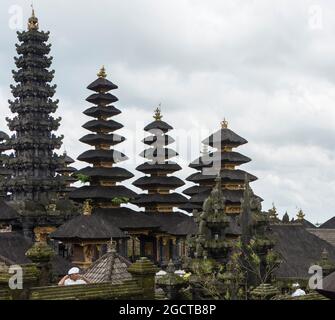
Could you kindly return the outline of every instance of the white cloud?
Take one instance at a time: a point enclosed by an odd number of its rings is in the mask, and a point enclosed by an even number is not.
[[[59,0],[51,6],[47,1],[34,3],[41,27],[51,31],[52,52],[58,87],[57,97],[61,100],[57,114],[63,118],[59,132],[65,135],[65,146],[71,156],[76,157],[88,147],[77,140],[86,133],[81,127],[88,118],[81,113],[89,106],[85,99],[90,94],[85,88],[93,80],[100,65],[105,64],[110,77],[120,88],[114,93],[121,99],[117,105],[124,113],[114,119],[126,125],[121,132],[129,139],[120,146],[131,159],[123,164],[133,172],[140,158],[135,156],[143,149],[141,128],[151,120],[153,108],[162,101],[164,118],[176,129],[171,133],[173,137],[185,138],[188,134],[193,137],[190,148],[181,148],[179,159],[184,168],[178,175],[184,178],[193,172],[186,164],[198,155],[199,142],[217,129],[222,118],[227,116],[232,130],[249,140],[249,144],[240,148],[240,152],[252,158],[252,162],[243,167],[260,178],[253,185],[256,193],[265,199],[264,207],[269,208],[273,200],[281,212],[294,215],[301,206],[311,221],[324,221],[334,215],[332,200],[335,190],[334,160],[335,111],[335,71],[333,62],[335,51],[334,37],[335,27],[335,2],[328,0],[311,1],[305,0],[244,1],[236,0],[223,1],[177,0],[166,1],[144,0],[121,1],[100,0],[99,4],[91,2]],[[1,95],[0,130],[6,130],[5,116],[10,114],[6,101],[10,96],[9,88],[16,38],[14,30],[1,28],[3,42],[9,45],[1,47],[0,68],[4,71],[0,81]],[[317,4],[322,10],[322,29],[313,29],[310,24],[311,18],[310,7]],[[23,5],[26,17],[30,9],[26,1],[18,0],[14,4]],[[4,9],[0,14],[3,22],[10,17]],[[10,6],[15,1],[5,0],[4,6]]]

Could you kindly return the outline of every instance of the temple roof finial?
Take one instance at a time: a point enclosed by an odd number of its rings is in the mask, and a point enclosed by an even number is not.
[[[223,129],[227,129],[228,127],[228,121],[226,119],[225,117],[223,121],[221,121],[221,128]]]
[[[297,220],[299,221],[303,221],[305,217],[305,215],[303,211],[302,210],[301,208],[298,212],[297,216]]]
[[[103,65],[100,70],[98,74],[96,75],[100,78],[106,78],[107,76],[106,69],[105,71],[105,66]]]
[[[158,104],[160,105],[156,108],[154,116],[153,116],[156,121],[161,121],[161,120],[163,117],[161,113],[161,104]]]
[[[111,238],[109,243],[107,245],[107,252],[117,253],[116,252],[116,242],[112,239],[114,238]]]
[[[36,17],[34,9],[33,3],[31,4],[32,12],[30,19],[29,17],[28,24],[28,29],[29,31],[38,30],[39,26],[38,18]]]
[[[92,214],[92,212],[93,208],[91,204],[91,201],[92,200],[88,199],[84,202],[83,207],[83,215],[88,216]]]

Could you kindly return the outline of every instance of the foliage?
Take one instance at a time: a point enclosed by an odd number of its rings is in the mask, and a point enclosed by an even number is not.
[[[111,201],[113,205],[120,205],[124,203],[128,203],[130,199],[126,197],[114,197]]]
[[[192,263],[191,269],[192,271],[192,277],[196,284],[201,290],[201,292],[211,299],[216,300],[220,300],[224,299],[224,292],[221,288],[223,284],[218,278],[217,275],[218,271],[213,260],[205,259],[201,260],[195,259]]]
[[[230,262],[226,265],[216,262],[210,259],[206,259],[200,260],[196,259],[192,261],[191,269],[193,281],[197,286],[205,297],[215,300],[221,300],[244,299],[244,289],[240,286],[243,281],[243,274],[236,269],[232,269],[232,265]]]
[[[279,267],[280,263],[280,257],[278,253],[271,249],[266,250],[265,254],[260,254],[259,248],[260,242],[256,238],[252,238],[249,243],[244,245],[240,241],[236,243],[234,255],[233,253],[232,258],[235,265],[238,265],[240,269],[246,271],[244,272],[254,276],[259,284],[267,283],[272,277],[275,270]]]
[[[87,176],[83,174],[76,174],[75,177],[79,181],[83,184],[90,182],[90,177]]]

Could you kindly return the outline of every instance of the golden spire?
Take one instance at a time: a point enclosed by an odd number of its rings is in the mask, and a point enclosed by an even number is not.
[[[305,217],[305,215],[302,210],[301,208],[298,212],[297,216],[297,220],[299,221],[303,221]]]
[[[85,201],[83,205],[83,215],[86,215],[87,216],[92,214],[92,210],[93,208],[91,204],[91,199],[90,201],[89,199]]]
[[[156,108],[155,113],[153,117],[156,121],[161,121],[161,120],[163,117],[161,113],[161,104],[158,105],[160,106]]]
[[[228,121],[224,118],[223,122],[222,120],[221,123],[221,128],[224,129],[228,128]]]
[[[33,4],[31,4],[32,10],[32,12],[31,16],[28,21],[28,29],[29,31],[38,30],[39,27],[38,18],[36,17],[34,9]]]
[[[107,76],[107,74],[104,66],[102,66],[102,67],[97,75],[99,78],[106,78]]]

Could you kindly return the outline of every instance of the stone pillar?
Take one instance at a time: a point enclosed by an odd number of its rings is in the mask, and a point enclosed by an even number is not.
[[[166,270],[167,274],[166,275],[161,277],[162,278],[157,279],[157,285],[161,288],[163,289],[169,300],[174,300],[178,299],[180,289],[185,285],[184,281],[180,276],[175,274],[175,268],[174,264],[172,260],[171,259]]]
[[[158,237],[158,247],[159,257],[158,261],[159,265],[161,265],[163,261],[163,244],[161,236],[159,239]]]
[[[26,253],[26,255],[37,267],[39,269],[40,275],[38,283],[39,286],[46,286],[52,284],[52,271],[51,260],[55,253],[51,247],[46,243],[46,238],[49,233],[49,228],[37,228],[33,231],[35,231],[35,237],[36,241],[30,249]]]
[[[180,257],[178,247],[179,249],[179,241],[175,238],[173,239],[172,240],[172,258],[175,263],[178,262],[178,261]]]
[[[155,275],[158,269],[148,258],[142,257],[134,263],[128,268],[128,271],[138,283],[143,290],[143,300],[154,300],[155,296]]]

